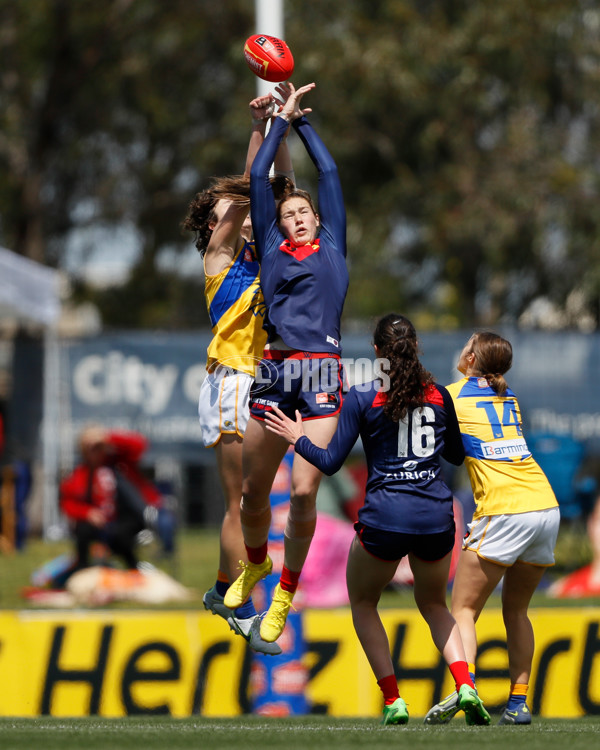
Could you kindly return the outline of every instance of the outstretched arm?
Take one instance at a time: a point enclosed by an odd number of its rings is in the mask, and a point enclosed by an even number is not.
[[[246,159],[244,175],[249,177],[251,168],[255,157],[264,140],[268,120],[274,114],[275,102],[273,96],[271,94],[264,96],[255,98],[249,103],[249,107],[252,119],[252,129]]]
[[[302,96],[313,88],[315,83],[297,89],[289,82],[285,85],[277,88],[283,100],[276,102],[281,106],[277,116],[273,118],[271,128],[264,141],[251,168],[251,192],[252,222],[257,253],[261,262],[268,247],[279,245],[275,240],[280,235],[277,227],[275,202],[269,178],[269,173],[279,147],[286,136],[290,122],[312,110],[299,108]],[[289,96],[283,102],[284,92]]]
[[[252,131],[246,161],[245,176],[250,176],[251,167],[265,136],[267,124],[271,118],[275,116],[277,109],[281,110],[291,94],[288,83],[282,83],[275,88],[279,98],[275,97],[271,94],[252,100],[249,105],[252,118]],[[274,170],[276,174],[284,175],[294,182],[294,176],[293,167],[287,141],[287,133],[283,138],[276,153],[274,163]]]
[[[303,143],[311,159],[317,168],[319,175],[318,202],[321,222],[321,237],[326,236],[329,244],[346,256],[346,215],[343,195],[336,164],[322,140],[306,118],[302,117],[294,121],[293,126]]]
[[[275,155],[274,166],[274,171],[275,175],[281,175],[287,177],[291,182],[295,184],[295,177],[291,157],[287,143],[287,137],[290,131],[289,126]],[[286,82],[282,82],[276,86],[275,90],[279,97],[274,97],[275,107],[274,117],[276,116],[286,103],[291,93],[290,85]]]
[[[302,97],[316,86],[312,83],[301,87],[296,90],[291,82],[287,82],[290,94],[277,116],[292,124],[302,141],[309,155],[319,172],[319,211],[321,222],[321,236],[327,236],[329,244],[346,256],[346,215],[342,191],[336,164],[323,142],[305,116],[313,110],[309,108],[301,108]]]
[[[204,266],[207,274],[212,275],[219,273],[231,262],[239,246],[242,229],[247,218],[249,210],[249,202],[224,201],[220,204],[204,259]],[[271,94],[253,99],[249,104],[252,121],[252,128],[247,152],[244,176],[249,177],[253,162],[264,140],[268,119],[273,116],[276,105],[275,97]],[[283,143],[280,149],[282,163],[286,169],[291,170],[291,162],[287,145]],[[250,231],[249,224],[247,231],[249,236]]]

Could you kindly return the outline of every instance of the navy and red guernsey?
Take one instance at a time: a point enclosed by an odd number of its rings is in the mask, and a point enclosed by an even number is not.
[[[452,493],[441,476],[440,457],[458,466],[464,459],[464,450],[452,398],[444,387],[436,384],[428,388],[423,406],[409,412],[404,420],[396,423],[385,415],[386,394],[380,390],[380,380],[352,388],[344,400],[336,432],[326,449],[317,448],[305,435],[296,442],[295,451],[326,474],[331,475],[340,469],[359,435],[366,455],[368,474],[365,501],[358,514],[360,522],[370,527],[390,532],[434,534],[446,531],[453,527]]]
[[[269,172],[279,145],[289,125],[283,118],[277,117],[256,156],[251,171],[251,216],[256,249],[261,266],[261,284],[267,308],[265,323],[269,342],[279,337],[291,348],[309,352],[341,354],[340,320],[349,281],[346,263],[346,216],[341,187],[336,165],[322,141],[305,117],[295,119],[293,126],[304,144],[319,173],[318,192],[318,208],[320,220],[320,235],[313,243],[296,246],[284,237],[278,228],[275,202],[269,179]]]

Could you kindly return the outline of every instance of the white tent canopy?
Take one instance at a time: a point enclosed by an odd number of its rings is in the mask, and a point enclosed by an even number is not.
[[[54,270],[0,246],[0,313],[7,314],[41,323],[47,326],[54,326],[60,314],[59,287],[59,273]]]

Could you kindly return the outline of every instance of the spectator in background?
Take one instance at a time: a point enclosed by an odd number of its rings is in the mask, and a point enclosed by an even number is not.
[[[600,495],[596,501],[595,505],[587,520],[587,530],[592,553],[592,560],[589,564],[554,582],[548,589],[548,595],[557,598],[573,598],[600,597]]]
[[[138,462],[147,445],[145,438],[137,433],[119,432],[110,432],[99,426],[90,426],[82,431],[79,442],[82,461],[60,485],[60,508],[71,523],[76,545],[76,563],[70,573],[90,566],[90,546],[95,540],[104,543],[109,549],[123,560],[127,568],[136,570],[138,562],[135,550],[136,535],[148,525],[144,517],[148,509],[156,509],[160,502],[160,495],[154,486],[144,477],[139,469]]]

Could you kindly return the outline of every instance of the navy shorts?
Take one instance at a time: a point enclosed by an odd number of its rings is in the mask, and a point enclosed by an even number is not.
[[[398,561],[410,552],[423,561],[433,562],[442,559],[453,549],[455,541],[455,528],[454,521],[451,528],[443,532],[428,534],[407,533],[384,531],[356,522],[354,526],[360,542],[365,550],[377,558],[387,561]]]
[[[303,419],[315,419],[337,415],[342,407],[344,378],[342,364],[338,355],[327,353],[316,353],[293,350],[265,350],[263,358],[257,367],[256,376],[250,391],[250,414],[254,419],[264,420],[266,412],[276,406],[290,418],[295,420],[295,410],[299,410]]]

